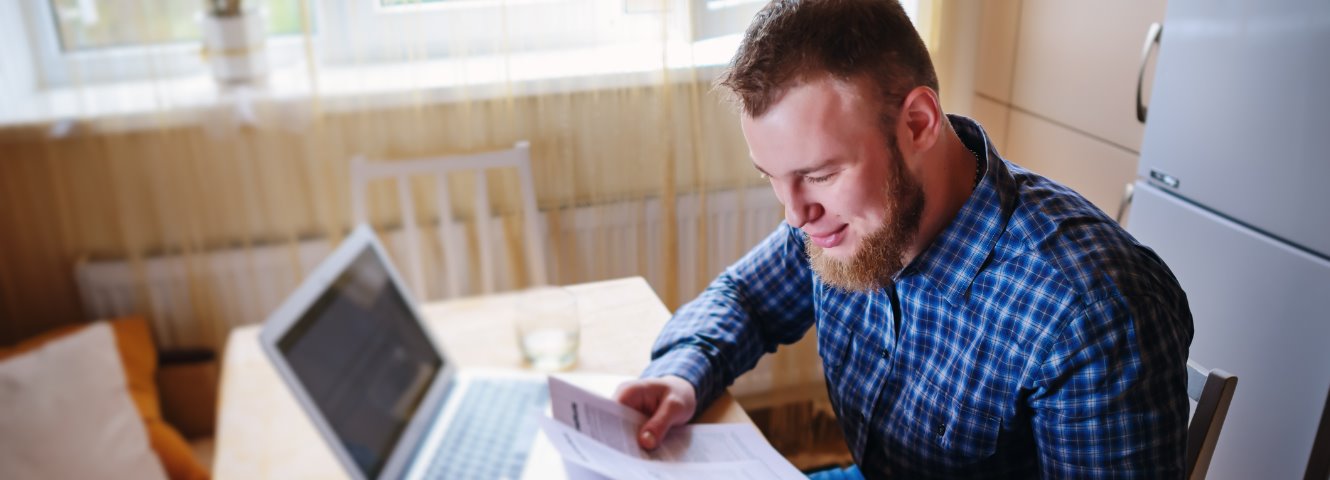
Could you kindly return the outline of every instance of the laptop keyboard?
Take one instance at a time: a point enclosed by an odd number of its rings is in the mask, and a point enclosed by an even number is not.
[[[440,448],[428,470],[427,477],[437,479],[519,479],[538,427],[533,411],[543,409],[548,403],[548,390],[545,382],[476,378],[471,382],[454,417],[449,424]]]

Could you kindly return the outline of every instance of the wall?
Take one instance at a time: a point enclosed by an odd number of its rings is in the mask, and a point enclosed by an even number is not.
[[[1143,43],[1151,22],[1163,20],[1164,0],[1089,3],[1052,0],[992,0],[983,2],[971,114],[984,125],[1006,158],[1076,189],[1111,216],[1116,215],[1126,185],[1134,179],[1144,126],[1135,119],[1135,97]],[[1144,92],[1147,103],[1154,57],[1146,65]]]

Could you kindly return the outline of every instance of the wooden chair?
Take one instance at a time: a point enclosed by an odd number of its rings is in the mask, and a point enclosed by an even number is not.
[[[491,239],[491,215],[486,173],[492,169],[517,168],[523,213],[527,272],[532,285],[547,284],[544,245],[538,228],[536,200],[530,162],[529,143],[521,140],[511,149],[473,154],[382,162],[371,162],[359,156],[351,160],[351,193],[354,219],[358,223],[367,222],[366,185],[371,181],[388,178],[395,179],[402,216],[405,249],[402,268],[412,289],[419,299],[426,299],[425,264],[412,194],[411,178],[424,175],[433,176],[436,185],[439,234],[446,278],[445,285],[446,297],[459,296],[468,268],[467,258],[456,243],[448,241],[453,235],[452,207],[448,187],[448,173],[473,170],[475,182],[474,216],[478,232],[479,264],[482,292],[491,294],[495,289],[495,258],[497,241]]]
[[[1196,405],[1190,421],[1188,431],[1186,464],[1188,479],[1204,479],[1232,399],[1238,378],[1220,369],[1208,370],[1190,359],[1187,364],[1188,376],[1188,396]]]

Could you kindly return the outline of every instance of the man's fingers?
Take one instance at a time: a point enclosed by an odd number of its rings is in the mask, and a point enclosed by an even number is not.
[[[679,377],[660,377],[662,378],[642,379],[623,383],[618,388],[615,395],[617,401],[644,414],[648,418],[637,431],[637,440],[640,447],[647,450],[657,449],[673,426],[686,423],[691,419],[696,408],[695,392],[691,384]]]
[[[641,427],[638,434],[638,443],[643,449],[654,450],[666,436],[672,426],[687,421],[688,417],[683,405],[675,399],[667,397],[664,401],[660,402],[654,413]]]
[[[646,415],[652,415],[656,407],[656,398],[658,398],[658,394],[653,394],[651,385],[631,382],[620,385],[615,395],[616,401],[636,410]]]
[[[637,441],[641,448],[649,450],[656,448],[668,427],[662,428],[661,422],[669,414],[660,399],[664,396],[665,386],[649,381],[634,381],[624,383],[619,386],[615,394],[616,401],[648,416],[648,420],[639,428]]]
[[[638,434],[638,442],[640,447],[646,450],[653,450],[659,446],[660,440],[668,433],[669,427],[669,423],[660,419],[665,413],[663,409],[658,411],[656,415],[643,424]]]

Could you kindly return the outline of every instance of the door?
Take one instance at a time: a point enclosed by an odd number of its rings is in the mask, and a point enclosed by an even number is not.
[[[1330,215],[1325,209],[1330,203],[1330,150],[1326,143],[1330,125],[1330,98],[1325,86],[1330,74],[1330,3],[1323,0],[1170,0],[1167,9],[1139,171],[1141,178],[1162,178],[1178,194],[1290,242],[1330,256]]]
[[[1224,369],[1238,377],[1238,384],[1209,469],[1210,479],[1301,478],[1311,455],[1314,440],[1330,387],[1330,261],[1297,249],[1212,213],[1143,182],[1138,182],[1132,208],[1131,233],[1158,253],[1175,273],[1188,297],[1196,328],[1189,356],[1206,367]],[[1318,455],[1330,454],[1322,444]]]

